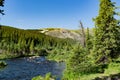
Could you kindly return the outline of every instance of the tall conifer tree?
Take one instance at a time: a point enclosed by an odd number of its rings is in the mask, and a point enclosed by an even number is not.
[[[118,23],[119,23],[118,20],[117,21],[114,17],[114,15],[116,15],[115,9],[117,8],[115,7],[114,3],[111,2],[111,0],[100,0],[100,6],[99,15],[94,19],[96,28],[95,33],[95,37],[94,46],[93,50],[96,56],[97,62],[102,62],[104,63],[117,56],[120,52],[120,27]]]

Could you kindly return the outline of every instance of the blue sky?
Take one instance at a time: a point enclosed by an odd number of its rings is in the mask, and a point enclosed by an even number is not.
[[[2,18],[0,22],[2,24],[24,29],[37,29],[51,27],[63,28],[70,29],[78,29],[79,27],[79,23],[80,19],[82,21],[84,26],[87,27],[94,27],[94,21],[93,23],[92,18],[96,17],[98,13],[99,5],[99,0],[6,0],[5,3],[5,7],[3,9],[5,10],[5,14],[7,15],[1,16],[0,17]],[[117,6],[120,6],[120,0],[113,0],[111,1],[115,1]]]

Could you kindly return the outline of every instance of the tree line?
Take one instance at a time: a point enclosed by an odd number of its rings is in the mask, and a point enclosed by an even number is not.
[[[55,37],[48,36],[39,32],[30,30],[24,30],[10,27],[6,26],[1,26],[1,30],[0,35],[1,35],[0,42],[0,49],[6,50],[13,53],[17,53],[18,54],[19,52],[22,56],[22,54],[33,53],[37,53],[41,50],[40,49],[44,48],[45,49],[51,49],[56,48],[60,49],[66,47],[64,46],[69,46],[73,44],[74,42],[73,40],[67,39],[53,38]]]

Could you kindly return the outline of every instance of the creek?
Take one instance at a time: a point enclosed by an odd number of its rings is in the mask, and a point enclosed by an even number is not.
[[[65,63],[63,62],[57,63],[59,62],[51,61],[48,60],[44,57],[26,57],[22,58],[18,58],[6,60],[3,60],[8,64],[5,68],[1,69],[0,70],[0,80],[31,80],[33,77],[41,75],[41,76],[45,76],[45,74],[50,72],[53,75],[51,76],[55,76],[57,79],[55,80],[61,80],[63,72],[63,71],[65,68]]]

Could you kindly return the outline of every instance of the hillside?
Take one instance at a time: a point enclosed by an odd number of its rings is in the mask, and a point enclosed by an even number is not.
[[[64,29],[55,29],[53,30],[44,32],[46,33],[44,34],[49,35],[54,37],[63,38],[68,38],[78,41],[82,40],[81,39],[81,38],[80,34],[77,33],[70,30]]]
[[[71,30],[59,28],[43,28],[45,29],[35,30],[29,30],[32,31],[37,32],[50,36],[59,38],[68,39],[66,38],[72,39],[76,41],[81,42],[82,38],[79,32],[77,31],[79,30]]]
[[[67,39],[71,39],[78,42],[82,43],[83,41],[82,42],[83,38],[82,35],[80,34],[82,34],[81,30],[71,30],[60,28],[45,28],[43,29],[29,30],[29,31],[41,33],[46,35],[58,38]],[[92,29],[89,29],[90,36],[94,35],[93,34],[93,32],[94,28],[90,28]],[[88,29],[85,29],[85,34],[87,30]]]
[[[3,53],[3,51],[8,51],[12,53],[16,53],[21,55],[25,54],[36,53],[42,53],[41,50],[42,48],[42,51],[46,51],[47,49],[51,49],[58,48],[60,49],[65,47],[67,45],[71,45],[75,43],[76,42],[71,39],[63,39],[55,37],[54,37],[47,35],[44,34],[39,32],[39,30],[25,30],[11,27],[7,26],[2,26],[0,30],[0,38],[1,36],[0,41],[0,53]],[[45,50],[43,50],[44,48]]]

